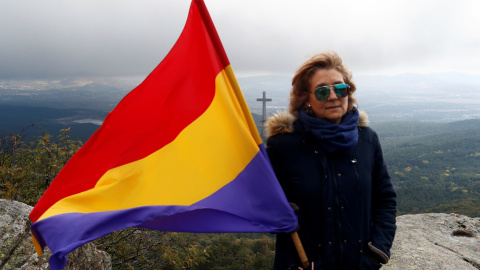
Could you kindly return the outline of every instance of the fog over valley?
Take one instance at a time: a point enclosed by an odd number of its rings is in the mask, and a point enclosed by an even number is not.
[[[354,81],[357,86],[356,97],[360,109],[368,112],[371,122],[397,121],[419,121],[448,122],[469,119],[475,119],[480,118],[480,75],[445,73],[443,74],[405,74],[393,76],[354,76]],[[240,78],[239,82],[253,113],[261,114],[261,102],[257,102],[256,98],[261,97],[262,91],[266,91],[267,97],[272,98],[272,102],[267,102],[267,115],[278,110],[284,110],[288,108],[289,94],[291,87],[290,77],[261,76],[255,77]]]
[[[360,109],[367,112],[371,122],[401,121],[448,122],[469,119],[480,119],[480,75],[474,75],[455,73],[423,74],[415,74],[411,73],[392,76],[354,76],[354,81],[358,87],[355,94]],[[112,110],[124,96],[142,82],[143,78],[122,78],[109,78],[49,80],[0,80],[0,105],[18,105],[34,107],[44,107],[62,109],[80,109],[92,111],[74,114],[71,118],[57,117],[64,124],[73,123],[88,123],[100,124],[107,113]],[[238,81],[247,102],[253,114],[262,115],[262,102],[257,101],[264,91],[273,100],[267,103],[267,115],[280,111],[288,109],[289,95],[291,88],[291,76],[278,75],[238,77]]]

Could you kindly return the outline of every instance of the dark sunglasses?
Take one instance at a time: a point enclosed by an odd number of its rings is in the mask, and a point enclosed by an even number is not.
[[[322,101],[323,101],[327,100],[330,94],[330,90],[332,86],[334,91],[334,92],[339,98],[343,98],[347,96],[348,94],[348,89],[351,87],[347,84],[335,84],[337,85],[322,86],[318,88],[316,88],[313,92],[317,100]]]

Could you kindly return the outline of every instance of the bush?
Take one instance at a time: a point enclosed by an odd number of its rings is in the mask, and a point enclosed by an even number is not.
[[[60,130],[56,140],[53,140],[50,134],[42,129],[41,136],[29,142],[25,141],[25,135],[21,134],[17,135],[7,136],[3,134],[0,137],[0,197],[11,200],[20,201],[33,206],[43,194],[60,170],[73,155],[82,145],[81,141],[76,141],[69,139],[70,128]]]

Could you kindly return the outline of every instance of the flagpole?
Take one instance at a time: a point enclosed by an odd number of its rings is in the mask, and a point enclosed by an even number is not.
[[[295,231],[291,233],[291,236],[292,238],[298,253],[304,269],[306,269],[309,265],[310,264],[309,262],[302,244],[297,232],[298,231]]]

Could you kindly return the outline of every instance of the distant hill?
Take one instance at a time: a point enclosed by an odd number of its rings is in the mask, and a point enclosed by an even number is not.
[[[356,97],[360,108],[368,113],[372,122],[407,121],[438,122],[450,122],[468,119],[480,119],[480,75],[475,75],[451,73],[441,74],[404,74],[392,76],[359,76],[355,75],[353,79],[357,86]],[[75,79],[40,81],[35,80],[27,81],[0,80],[0,105],[17,105],[37,107],[68,108],[77,108],[95,110],[107,112],[111,111],[125,95],[140,83],[143,79],[111,78],[98,78],[89,80]],[[238,80],[244,96],[252,112],[258,114],[262,113],[262,103],[256,100],[265,91],[268,98],[273,98],[267,105],[267,114],[271,114],[279,110],[285,110],[288,106],[292,75],[270,75],[239,77]]]
[[[480,120],[467,120],[447,124],[410,122],[386,123],[373,125],[382,141],[385,159],[398,194],[399,209],[401,213],[444,212],[443,211],[460,213],[471,216],[480,216]]]
[[[98,129],[99,125],[91,123],[80,123],[84,120],[105,119],[106,112],[78,109],[58,109],[54,108],[38,107],[7,105],[0,105],[0,134],[5,136],[17,134],[25,135],[27,140],[29,140],[40,135],[46,131],[55,137],[61,129],[72,127],[70,134],[70,138],[85,142]]]
[[[17,105],[0,105],[0,135],[10,135],[22,133],[27,136],[27,139],[41,135],[42,131],[47,131],[54,136],[62,129],[71,127],[70,137],[81,141],[85,143],[95,131],[99,128],[101,123],[106,116],[107,112],[95,110],[91,110],[70,108],[59,108],[37,107]],[[254,113],[252,113],[255,122],[260,133],[262,132],[262,116]]]
[[[388,166],[399,195],[398,199],[400,213],[416,213],[432,211],[446,211],[480,217],[480,76],[461,74],[436,74],[430,75],[404,74],[396,76],[362,76],[354,78],[357,85],[357,97],[360,108],[368,113],[373,127],[379,134]],[[75,80],[64,80],[45,83],[36,81],[25,84],[13,81],[0,83],[0,135],[18,134],[24,129],[23,133],[31,137],[40,135],[43,129],[55,135],[63,128],[72,127],[70,137],[86,142],[97,129],[105,117],[127,93],[136,87],[132,82],[112,81],[99,82]],[[278,110],[285,110],[289,101],[290,82],[291,76],[268,76],[239,77],[238,81],[256,122],[258,130],[262,133],[261,102],[256,101],[264,90],[272,101],[267,103],[267,114],[271,114]]]
[[[80,109],[95,110],[107,112],[111,111],[127,93],[135,87],[128,85],[116,85],[112,81],[112,85],[98,82],[89,82],[91,83],[68,84],[60,86],[56,88],[39,90],[35,89],[18,89],[22,85],[15,87],[9,84],[8,88],[2,88],[0,83],[0,105],[14,105],[19,106],[42,107],[68,109]]]
[[[382,143],[384,154],[393,182],[398,193],[399,213],[446,212],[453,212],[473,216],[480,216],[480,120],[465,120],[450,123],[396,122],[384,122],[371,125],[378,133]],[[78,123],[83,120],[94,119],[104,119],[106,112],[90,110],[74,109],[59,109],[40,107],[1,105],[0,110],[0,134],[8,135],[22,133],[29,138],[40,135],[42,131],[47,131],[56,137],[60,129],[72,127],[70,137],[85,142],[98,129],[99,125],[90,123]],[[259,130],[262,134],[263,126],[261,116],[254,113],[253,117]]]
[[[476,75],[452,73],[440,73],[438,74],[403,74],[392,76],[358,76],[354,74],[353,80],[356,84],[357,90],[355,94],[360,108],[368,113],[371,122],[408,121],[437,122],[450,122],[468,119],[480,119],[480,75]],[[278,76],[271,75],[244,77],[237,79],[252,111],[261,114],[261,102],[256,101],[256,98],[261,97],[263,91],[266,91],[267,96],[273,100],[267,103],[267,115],[279,110],[285,110],[288,106],[292,75]]]

